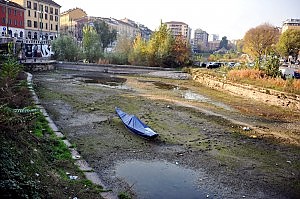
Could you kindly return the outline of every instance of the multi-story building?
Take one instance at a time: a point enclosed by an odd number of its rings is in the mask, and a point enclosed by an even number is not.
[[[208,41],[218,41],[219,39],[219,35],[217,34],[209,34]]]
[[[133,39],[139,34],[146,40],[150,38],[152,31],[146,27],[142,25],[137,24],[131,20],[119,20],[112,18],[93,17],[91,16],[85,16],[78,19],[76,19],[74,23],[76,24],[75,30],[78,34],[75,35],[76,39],[80,42],[83,38],[83,33],[82,31],[84,26],[88,24],[89,25],[93,25],[94,22],[100,22],[104,21],[108,26],[110,30],[110,31],[115,30],[117,33],[117,39],[124,37],[128,38]],[[110,45],[107,50],[112,50],[116,45],[118,41],[118,40],[110,44]]]
[[[149,28],[142,24],[137,23],[132,20],[125,18],[120,20],[121,21],[131,25],[132,26],[137,28],[136,32],[135,32],[134,36],[138,34],[140,34],[141,38],[142,38],[147,41],[149,41],[152,34],[152,32]]]
[[[300,30],[300,19],[287,19],[287,20],[283,22],[282,29],[282,33],[289,29],[295,29]]]
[[[203,51],[207,49],[208,42],[208,38],[209,34],[207,32],[200,29],[196,29],[194,32],[193,46],[193,50],[194,52]]]
[[[175,36],[181,36],[187,40],[189,43],[191,36],[191,28],[189,28],[189,27],[186,23],[174,21],[169,21],[171,22],[165,22],[165,25],[166,23],[168,29],[170,30],[172,35]]]
[[[25,37],[24,41],[25,45],[25,52],[27,57],[47,57],[51,56],[52,52],[50,42],[54,39],[59,35],[59,29],[60,5],[55,2],[51,0],[10,0],[22,6],[26,9],[24,15],[25,33]]]
[[[6,0],[0,0],[0,11],[1,9],[0,18],[0,26],[1,36],[2,38],[7,37],[19,39],[22,39],[24,36],[24,15],[25,9],[21,6],[19,4]]]
[[[208,50],[210,51],[214,51],[218,49],[220,45],[220,40],[216,40],[214,41],[209,41],[208,44]]]
[[[75,22],[79,19],[87,16],[87,13],[83,10],[80,8],[73,8],[75,9],[70,9],[60,14],[60,34],[67,34],[72,36],[76,38],[78,37],[77,26],[77,22]]]

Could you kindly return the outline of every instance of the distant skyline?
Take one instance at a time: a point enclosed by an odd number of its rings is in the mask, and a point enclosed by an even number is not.
[[[251,28],[255,27],[264,23],[268,23],[275,26],[282,27],[282,22],[287,19],[294,18],[300,19],[300,0],[111,0],[107,1],[93,0],[53,0],[57,3],[61,5],[61,12],[77,7],[86,11],[89,16],[104,17],[111,17],[117,19],[127,18],[144,25],[148,27],[152,30],[158,29],[160,22],[175,21],[180,21],[186,23],[193,30],[200,28],[210,34],[218,34],[220,39],[225,35],[229,40],[236,39],[242,39],[247,31]]]

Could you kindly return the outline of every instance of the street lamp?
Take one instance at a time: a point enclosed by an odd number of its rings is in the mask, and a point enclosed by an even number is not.
[[[42,17],[43,13],[43,11],[42,13],[41,8],[39,8],[40,10],[38,11],[36,12],[38,12],[40,16],[39,15],[40,20],[39,24],[40,32],[40,46],[41,56],[42,54],[42,42],[43,38],[42,34],[43,22],[42,24],[43,15]]]
[[[9,0],[5,0],[6,4],[6,36],[8,36],[9,31],[8,27],[9,27],[8,19],[9,21],[8,8],[8,3],[11,1]]]

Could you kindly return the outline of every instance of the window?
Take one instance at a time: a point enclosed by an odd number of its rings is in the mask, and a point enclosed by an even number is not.
[[[53,27],[51,23],[50,26],[50,30],[53,30]]]
[[[31,20],[27,20],[27,25],[28,27],[32,27],[32,23]]]
[[[48,20],[48,16],[45,12],[45,19]]]
[[[6,24],[6,20],[4,16],[2,19],[2,23],[5,24]]]
[[[53,9],[54,8],[50,7],[50,14],[53,14]]]
[[[55,30],[58,31],[58,25],[55,25]]]
[[[50,21],[53,21],[53,15],[50,15]]]
[[[34,28],[37,28],[37,21],[34,21]]]
[[[55,16],[55,21],[58,21],[58,16]]]
[[[36,10],[37,10],[37,3],[34,3],[33,5],[33,9]]]
[[[35,10],[34,15],[35,19],[37,16],[37,12]]]
[[[19,21],[20,26],[23,26],[23,21]]]
[[[31,32],[29,30],[28,34],[28,38],[31,39]]]
[[[42,20],[43,18],[43,13],[39,13],[39,16]]]
[[[58,15],[58,9],[55,9],[55,15]]]
[[[14,10],[14,14],[16,17],[17,14],[17,10]]]
[[[8,21],[9,25],[13,24],[12,23],[12,20],[10,18]]]
[[[45,29],[48,30],[48,23],[45,23]]]
[[[11,8],[8,8],[8,14],[11,14]]]
[[[48,6],[45,6],[45,12],[48,13]]]
[[[30,18],[31,14],[30,10],[28,10],[28,11],[28,15]]]
[[[31,10],[31,1],[27,1],[27,8],[30,8]]]
[[[17,20],[14,20],[14,25],[17,26],[18,25]]]
[[[44,23],[40,22],[40,29],[43,29],[43,24]]]
[[[43,5],[40,5],[40,11],[44,12],[43,11]]]
[[[34,39],[37,39],[37,32],[34,32]]]

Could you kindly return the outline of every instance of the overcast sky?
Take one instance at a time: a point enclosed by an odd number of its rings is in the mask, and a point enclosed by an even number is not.
[[[89,16],[104,17],[110,17],[118,19],[127,18],[145,25],[152,30],[158,29],[161,19],[163,22],[172,21],[180,21],[188,24],[194,30],[198,28],[202,29],[211,34],[219,34],[220,38],[225,35],[229,39],[238,39],[242,38],[248,30],[261,24],[266,23],[281,27],[283,21],[289,18],[296,18],[300,19],[300,0],[53,0],[57,3],[61,5],[61,12],[77,7],[81,8],[86,11]]]

